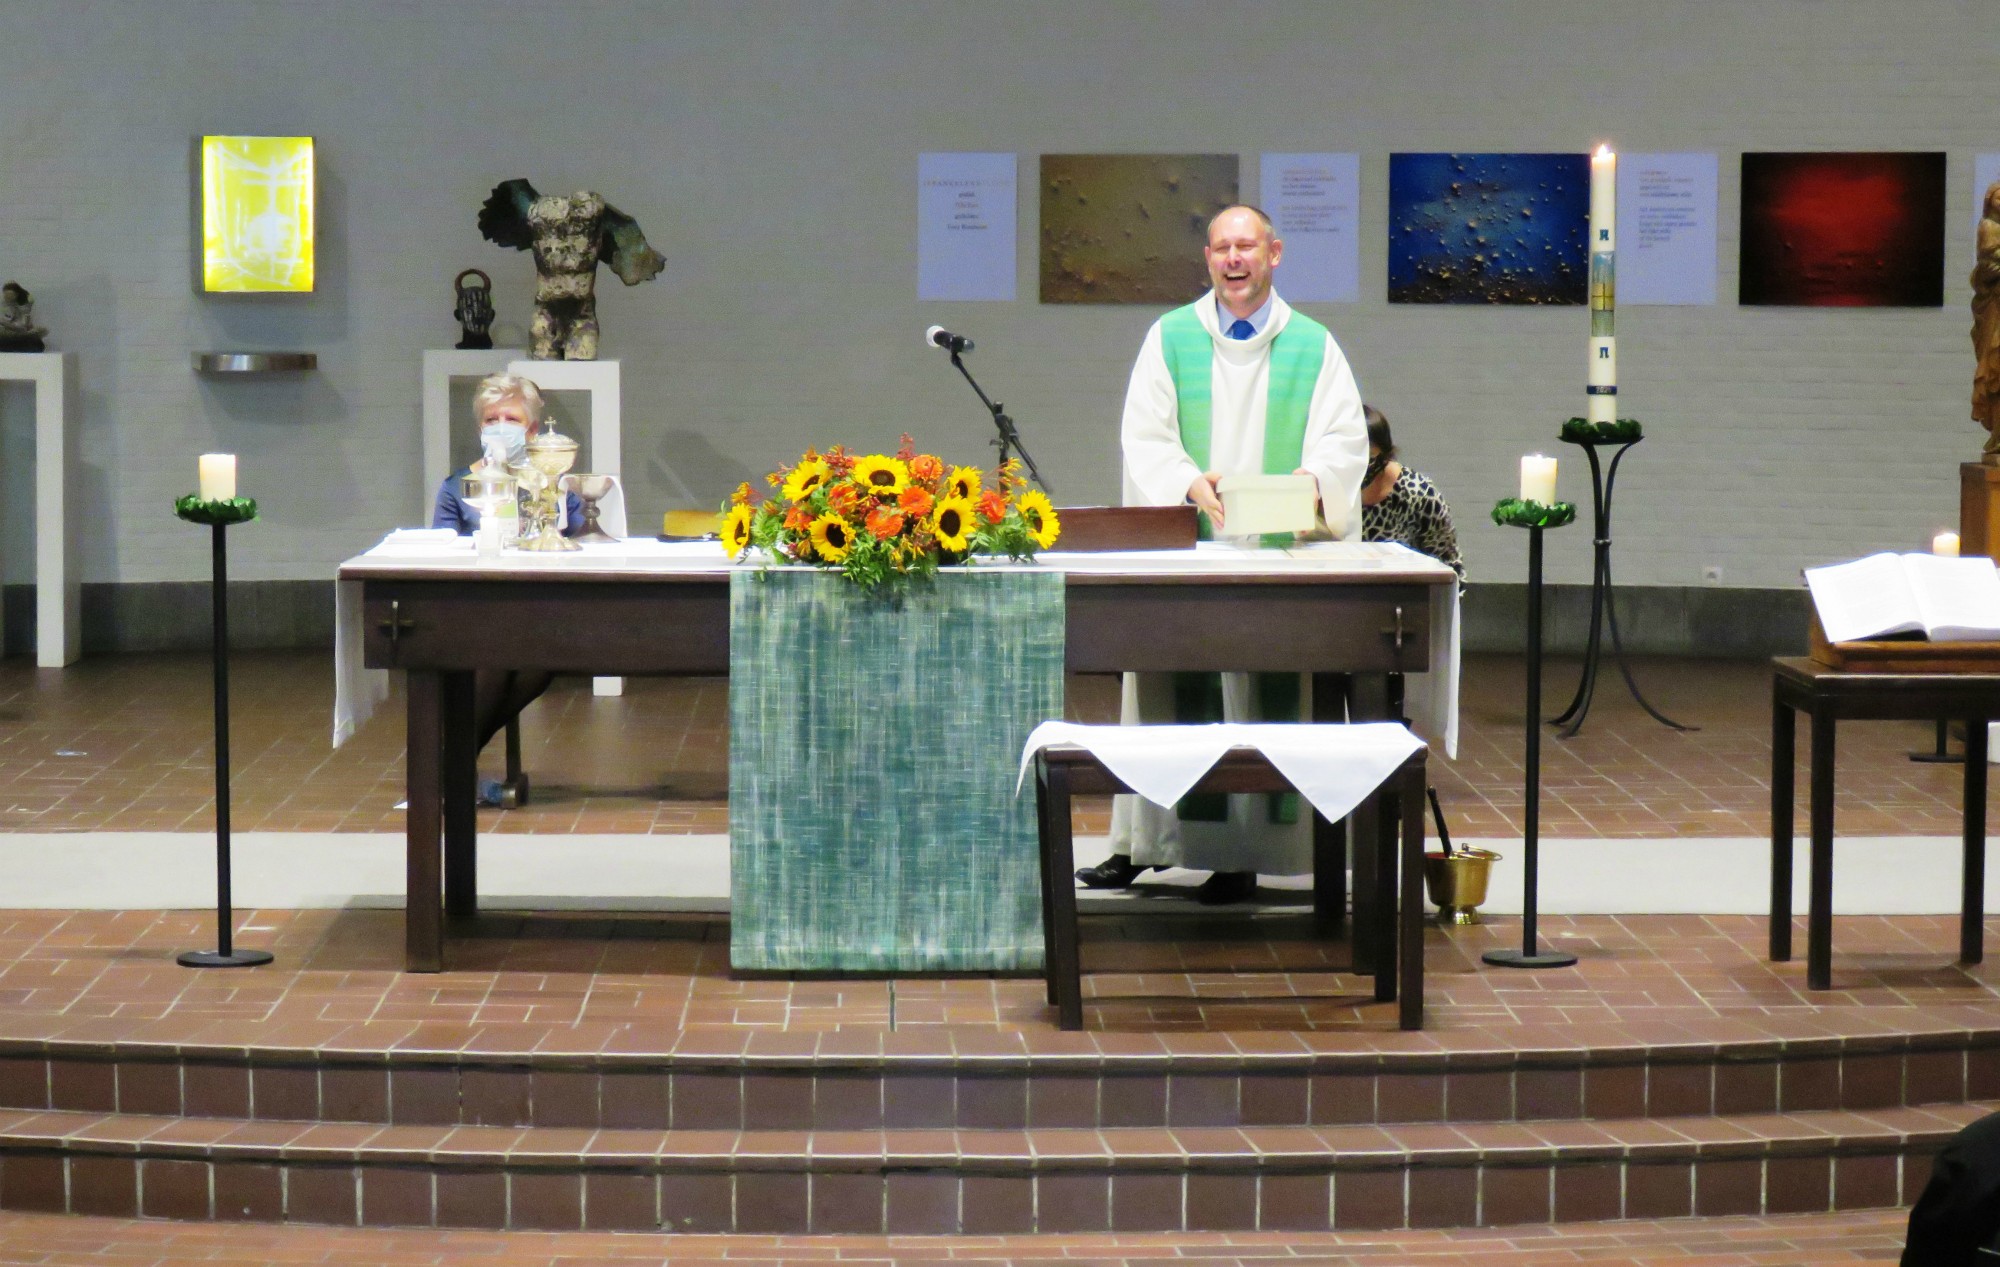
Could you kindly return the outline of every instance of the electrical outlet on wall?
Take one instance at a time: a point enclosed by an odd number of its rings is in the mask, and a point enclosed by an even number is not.
[[[1705,585],[1718,586],[1723,583],[1723,567],[1719,564],[1709,564],[1702,567],[1702,580]]]

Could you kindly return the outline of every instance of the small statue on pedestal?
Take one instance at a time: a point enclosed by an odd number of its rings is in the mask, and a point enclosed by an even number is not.
[[[1971,275],[1973,324],[1971,333],[1976,359],[1970,416],[1988,431],[1981,459],[1988,465],[2000,465],[2000,180],[1987,190],[1977,231],[1975,267]]]
[[[17,282],[7,281],[0,289],[0,352],[41,352],[46,350],[44,338],[48,330],[33,323],[33,307],[31,294]]]
[[[462,338],[455,346],[458,350],[490,350],[493,346],[490,330],[495,314],[491,299],[491,278],[481,270],[475,268],[462,271],[453,282],[457,301],[452,314],[462,325]],[[467,278],[477,278],[476,282],[468,285]]]
[[[595,312],[594,281],[598,262],[606,262],[629,287],[650,279],[662,272],[665,260],[649,246],[638,224],[594,192],[582,191],[569,196],[542,197],[525,179],[515,179],[497,186],[481,209],[478,222],[483,236],[499,245],[533,251],[538,273],[535,313],[531,329],[531,357],[546,360],[596,360],[599,330]]]

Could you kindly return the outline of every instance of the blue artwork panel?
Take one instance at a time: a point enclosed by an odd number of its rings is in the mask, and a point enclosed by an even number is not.
[[[1585,304],[1588,278],[1589,158],[1583,153],[1395,153],[1390,158],[1389,205],[1388,300],[1394,304]]]

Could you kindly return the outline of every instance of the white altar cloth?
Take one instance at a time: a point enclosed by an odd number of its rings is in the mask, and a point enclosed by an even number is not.
[[[502,552],[498,558],[481,558],[470,537],[447,541],[392,534],[374,548],[343,563],[336,587],[336,692],[332,736],[336,748],[357,732],[388,693],[388,671],[367,669],[362,661],[361,579],[372,569],[521,576],[558,571],[573,573],[726,574],[734,568],[761,566],[755,560],[731,565],[717,542],[665,542],[640,536],[612,543],[584,543],[581,551],[557,553]],[[980,561],[979,568],[1028,568],[1069,573],[1166,575],[1196,577],[1225,575],[1358,576],[1377,571],[1451,573],[1447,566],[1395,543],[1319,542],[1279,550],[1205,541],[1193,549],[1094,553],[1045,552],[1032,564]],[[1430,655],[1425,672],[1407,678],[1406,711],[1417,731],[1449,757],[1456,757],[1460,663],[1460,602],[1455,577],[1430,586]]]
[[[1173,807],[1233,746],[1257,749],[1328,821],[1339,822],[1424,743],[1398,722],[1344,724],[1224,723],[1193,725],[1090,725],[1050,720],[1039,725],[1027,740],[1017,781],[1017,795],[1036,754],[1050,746],[1071,745],[1085,749],[1141,796],[1163,807]]]

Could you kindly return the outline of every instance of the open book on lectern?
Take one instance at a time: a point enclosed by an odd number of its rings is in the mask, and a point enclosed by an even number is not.
[[[1807,569],[1803,572],[1821,625],[1829,642],[1846,642],[1915,633],[1939,642],[2000,641],[2000,573],[1992,559],[1978,556],[1955,557],[1918,553],[1878,553],[1847,563]]]

